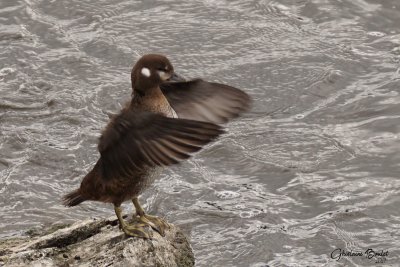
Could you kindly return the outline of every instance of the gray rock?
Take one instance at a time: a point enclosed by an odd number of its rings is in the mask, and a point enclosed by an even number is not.
[[[117,221],[113,219],[105,219],[101,220],[91,219],[57,230],[52,233],[44,233],[32,238],[17,238],[5,240],[0,240],[0,266],[122,266],[194,266],[194,256],[187,238],[176,226],[172,225],[166,232],[166,236],[162,237],[155,231],[152,240],[147,240],[129,237],[119,230]]]

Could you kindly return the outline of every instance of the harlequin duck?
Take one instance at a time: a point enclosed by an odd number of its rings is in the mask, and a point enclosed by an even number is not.
[[[165,166],[175,164],[187,158],[224,132],[220,124],[228,121],[248,109],[250,105],[250,98],[246,93],[236,88],[226,85],[208,82],[198,79],[186,81],[181,79],[174,73],[174,69],[170,62],[165,56],[154,54],[149,54],[140,58],[132,69],[131,78],[133,92],[131,101],[121,111],[118,115],[113,116],[100,137],[98,145],[100,157],[92,169],[83,179],[80,188],[66,195],[63,200],[66,206],[75,206],[87,200],[112,203],[121,228],[126,235],[147,238],[152,238],[151,227],[163,236],[168,225],[164,220],[157,217],[148,215],[139,204],[138,197],[154,180]],[[137,220],[129,225],[122,217],[121,203],[131,199],[136,210]]]

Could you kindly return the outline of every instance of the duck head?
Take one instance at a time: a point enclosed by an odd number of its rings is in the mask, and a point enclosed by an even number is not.
[[[174,69],[171,63],[165,56],[156,54],[148,54],[141,57],[137,62],[133,68],[131,74],[132,89],[140,94],[145,94],[147,91],[158,87],[162,82],[169,81],[175,78]]]

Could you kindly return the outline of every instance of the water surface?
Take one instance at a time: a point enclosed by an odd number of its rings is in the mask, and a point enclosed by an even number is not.
[[[166,217],[169,222],[179,225],[191,239],[198,266],[377,266],[376,261],[360,257],[343,257],[338,261],[331,259],[331,252],[337,248],[349,251],[389,250],[384,266],[396,266],[400,260],[400,180],[400,138],[400,4],[398,0],[375,1],[370,0],[336,1],[317,0],[239,1],[210,0],[206,1],[60,0],[0,0],[0,237],[20,236],[28,229],[59,223],[71,223],[84,218],[112,216],[113,210],[110,205],[87,202],[75,208],[64,208],[60,202],[61,196],[79,185],[81,179],[98,158],[97,140],[108,119],[107,113],[118,111],[130,95],[130,68],[143,53],[154,52],[167,54],[178,72],[184,76],[225,83],[244,89],[254,100],[253,109],[243,117],[227,125],[228,133],[190,160],[165,172],[156,183],[141,199],[148,212]]]

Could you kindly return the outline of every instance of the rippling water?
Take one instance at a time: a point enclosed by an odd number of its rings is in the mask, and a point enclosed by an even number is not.
[[[0,0],[0,238],[21,235],[28,229],[58,223],[69,223],[92,216],[102,217],[114,214],[110,205],[89,202],[75,208],[64,208],[60,203],[61,195],[78,186],[82,177],[98,158],[96,144],[101,130],[108,121],[107,113],[117,111],[130,96],[130,69],[141,54],[154,51],[168,55],[179,73],[187,77],[200,77],[242,88],[254,98],[254,108],[242,118],[227,125],[229,132],[193,159],[165,172],[155,185],[142,196],[142,201],[150,212],[164,216],[171,222],[181,226],[191,238],[198,266],[376,266],[375,259],[369,260],[364,257],[343,257],[338,261],[331,259],[331,252],[337,248],[350,251],[388,250],[385,266],[398,266],[400,251],[400,141],[400,3],[396,0],[375,1],[369,0],[338,1],[330,0],[228,1],[218,0],[196,1],[70,0]]]

